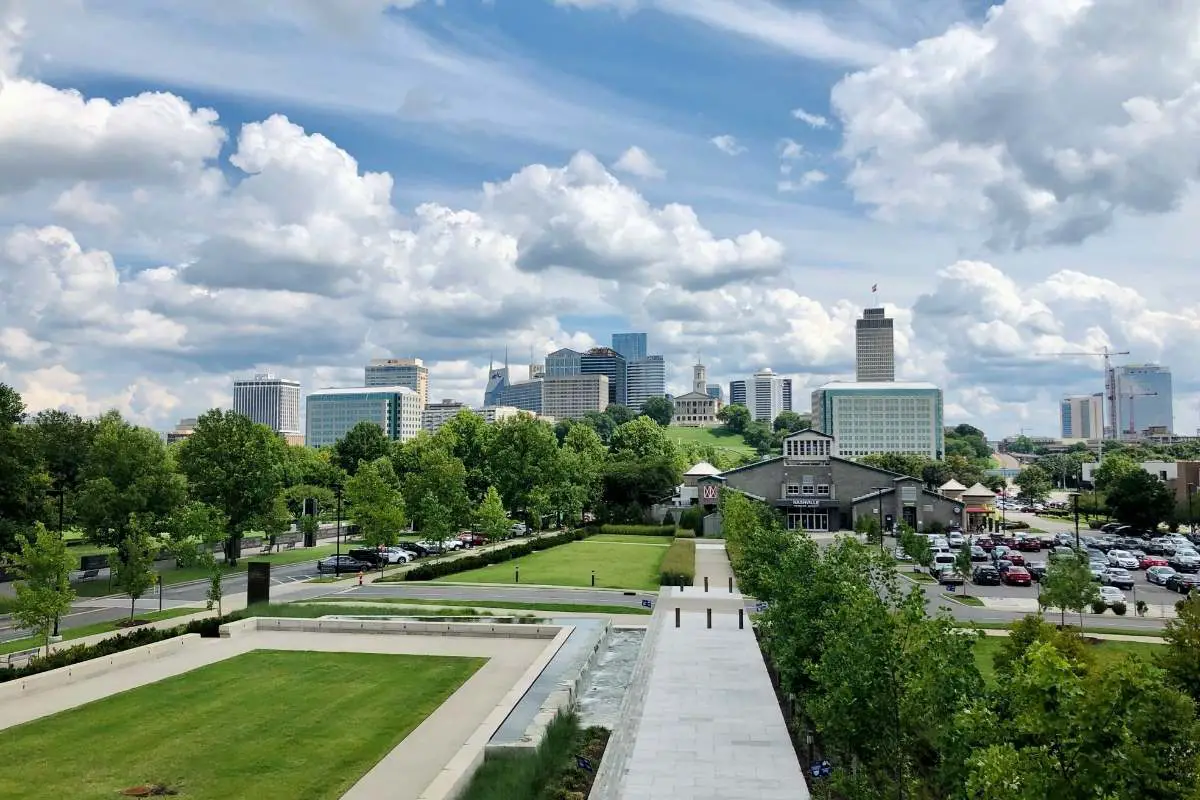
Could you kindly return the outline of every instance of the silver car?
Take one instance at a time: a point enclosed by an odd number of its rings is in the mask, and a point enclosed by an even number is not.
[[[1108,552],[1107,559],[1109,566],[1125,569],[1138,569],[1139,563],[1137,559],[1129,551],[1117,549],[1113,549]]]
[[[1146,569],[1146,581],[1158,585],[1165,585],[1167,579],[1176,574],[1176,570],[1168,566],[1154,566]]]
[[[1116,587],[1106,585],[1099,588],[1099,597],[1106,605],[1111,606],[1117,603],[1126,603],[1125,595]]]

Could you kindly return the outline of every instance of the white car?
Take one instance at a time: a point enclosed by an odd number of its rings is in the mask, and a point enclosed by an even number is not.
[[[381,553],[386,559],[388,564],[409,563],[413,558],[413,554],[397,546],[385,548]]]
[[[1168,566],[1155,566],[1147,569],[1145,577],[1147,582],[1159,585],[1165,585],[1168,578],[1176,573],[1176,570]]]
[[[961,532],[950,532],[945,538],[950,548],[961,548],[965,543],[965,538]]]
[[[510,531],[511,535],[516,536],[524,536],[528,531],[527,526],[521,522],[516,522],[511,526]]]
[[[1111,606],[1117,603],[1126,603],[1126,598],[1121,590],[1112,586],[1101,586],[1099,589],[1099,597],[1106,605]]]
[[[1135,570],[1139,568],[1139,560],[1128,551],[1117,549],[1113,549],[1108,552],[1107,559],[1109,566]]]

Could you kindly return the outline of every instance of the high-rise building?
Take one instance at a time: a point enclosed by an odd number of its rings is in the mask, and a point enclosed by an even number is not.
[[[793,386],[791,378],[783,378],[782,391],[782,405],[783,411],[793,411]]]
[[[1112,367],[1107,381],[1112,399],[1108,414],[1108,427],[1117,438],[1137,438],[1144,431],[1151,428],[1164,428],[1168,433],[1173,432],[1173,393],[1171,373],[1169,367],[1153,364],[1132,364]]]
[[[619,353],[611,348],[597,347],[580,356],[580,374],[602,374],[608,378],[609,404],[618,404],[628,406],[628,361]]]
[[[374,359],[365,369],[365,385],[369,387],[378,386],[406,386],[418,393],[422,407],[428,404],[428,386],[429,376],[428,369],[420,358],[408,358],[404,359]]]
[[[783,395],[784,379],[775,373],[768,367],[764,367],[747,382],[747,398],[752,419],[770,424],[784,410],[783,403]]]
[[[729,382],[729,404],[747,406],[747,381],[743,380],[735,380]]]
[[[889,382],[895,380],[895,365],[893,320],[886,317],[884,308],[869,308],[864,310],[862,318],[856,321],[856,381],[861,382]]]
[[[431,403],[425,406],[422,412],[422,430],[431,433],[436,432],[440,427],[455,416],[461,411],[471,409],[465,403],[447,398],[438,403]]]
[[[646,358],[648,354],[648,338],[646,333],[642,332],[612,334],[612,349],[623,356],[629,362]]]
[[[545,375],[549,376],[572,375],[580,375],[581,367],[581,353],[568,348],[562,348],[546,355],[545,361]]]
[[[542,382],[542,397],[541,404],[544,414],[559,419],[579,419],[589,411],[602,412],[607,408],[611,394],[607,376],[599,373],[585,373],[580,375],[562,376],[547,376]]]
[[[927,383],[873,382],[831,382],[820,387],[812,393],[812,427],[816,430],[834,436],[842,456],[854,458],[876,453],[888,452],[921,454],[933,459],[940,459],[944,456],[943,397],[940,388]]]
[[[1069,396],[1063,398],[1060,405],[1061,438],[1093,440],[1103,438],[1103,393],[1097,393],[1091,395]]]
[[[651,355],[644,358],[628,362],[627,367],[627,376],[628,380],[627,399],[629,408],[639,410],[648,398],[666,396],[665,379],[665,363],[662,355]]]
[[[260,373],[249,379],[234,380],[232,409],[236,413],[244,415],[254,422],[264,425],[285,436],[299,437],[302,433],[300,407],[300,385],[298,381],[280,378],[268,373]]]
[[[688,427],[707,427],[716,425],[718,421],[716,415],[720,408],[720,401],[709,394],[708,390],[706,366],[698,363],[693,368],[693,379],[691,392],[672,398],[673,408],[672,425]]]
[[[724,405],[724,394],[720,384],[706,384],[706,393],[711,397],[717,400],[719,405]]]
[[[387,438],[398,441],[406,441],[417,436],[421,430],[423,406],[416,391],[406,386],[376,386],[326,389],[308,394],[306,405],[307,442],[309,446],[318,447],[334,444],[359,422],[368,421],[379,426]]]

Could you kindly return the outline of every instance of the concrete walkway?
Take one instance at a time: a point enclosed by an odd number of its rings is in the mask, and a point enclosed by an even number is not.
[[[1166,644],[1166,639],[1155,636],[1145,636],[1121,634],[1112,634],[1085,630],[1082,635],[1086,638],[1103,640],[1152,644]],[[984,636],[997,637],[1006,637],[1010,635],[1011,631],[1003,629],[982,629]],[[968,627],[962,630],[970,630]]]
[[[696,541],[696,569],[693,586],[703,586],[704,578],[708,578],[711,591],[719,591],[728,592],[730,579],[734,578],[724,544]],[[738,587],[735,579],[733,586],[734,592],[738,591]]]
[[[748,623],[739,629],[737,611],[746,601],[740,593],[729,594],[723,582],[730,572],[723,546],[697,548],[698,583],[705,573],[722,581],[721,591],[707,593],[664,588],[629,690],[618,727],[605,758],[592,797],[604,800],[804,800],[810,796],[755,637]],[[712,628],[707,627],[707,609],[712,608]],[[678,607],[680,624],[674,627]]]

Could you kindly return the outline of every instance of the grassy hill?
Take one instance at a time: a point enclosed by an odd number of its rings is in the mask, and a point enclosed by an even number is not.
[[[755,451],[745,444],[741,436],[729,433],[721,428],[702,428],[670,426],[665,429],[668,437],[677,442],[694,442],[705,445],[710,445],[720,451],[739,456],[747,455],[751,456],[755,455]]]

